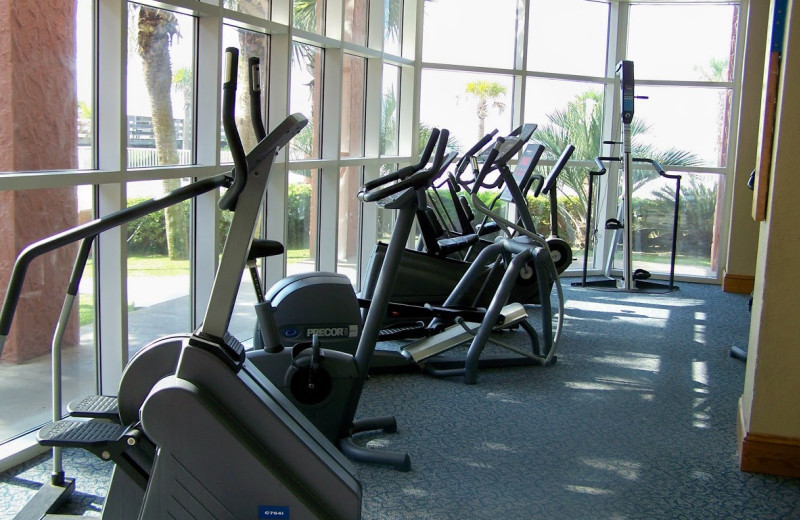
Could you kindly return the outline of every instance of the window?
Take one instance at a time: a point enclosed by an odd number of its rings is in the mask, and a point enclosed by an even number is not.
[[[385,0],[384,27],[384,52],[395,55],[401,55],[403,20],[403,0]]]
[[[290,143],[291,154],[293,159],[300,159],[319,158],[321,153],[321,128],[322,94],[323,52],[321,48],[295,41],[292,45],[291,96],[291,113],[302,113],[310,122]]]
[[[344,32],[343,37],[344,41],[366,46],[368,33],[367,31],[368,9],[368,4],[367,0],[345,0],[344,7]]]
[[[342,103],[341,152],[342,157],[362,157],[364,153],[364,127],[366,118],[365,109],[366,68],[367,59],[348,54],[344,54],[343,81],[342,91],[348,94],[343,96]]]
[[[384,64],[383,71],[383,88],[381,122],[381,143],[380,155],[397,155],[398,151],[400,96],[400,67],[388,64]]]
[[[325,28],[325,0],[293,0],[293,27],[309,32],[320,34],[324,34]]]
[[[609,4],[584,0],[533,0],[530,5],[529,17],[529,26],[527,70],[593,76],[604,76],[607,47]]]
[[[449,130],[451,142],[455,147],[466,150],[487,133],[497,128],[502,135],[511,131],[511,94],[514,87],[511,76],[478,73],[445,71],[427,69],[422,72],[422,82],[420,102],[420,122],[428,127],[445,128]]]
[[[127,108],[128,134],[128,166],[134,168],[193,163],[192,126],[194,74],[193,53],[195,18],[176,12],[128,3],[129,29]]]
[[[347,275],[355,287],[358,282],[358,270],[359,240],[361,229],[360,222],[361,204],[357,197],[358,190],[361,184],[361,168],[357,167],[340,168],[339,179],[339,194],[337,236],[337,266],[336,271]]]
[[[424,12],[423,45],[423,62],[504,68],[513,67],[515,58],[516,12],[517,0],[499,0],[489,3],[478,0],[441,0],[434,2],[425,2]]]

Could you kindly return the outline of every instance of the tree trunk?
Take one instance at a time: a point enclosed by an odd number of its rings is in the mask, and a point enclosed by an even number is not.
[[[177,33],[177,22],[174,16],[167,11],[140,6],[138,21],[138,52],[142,59],[143,73],[152,108],[152,118],[158,165],[179,164],[175,127],[171,100],[172,72],[169,48],[172,36]],[[169,259],[174,260],[188,258],[188,224],[178,204],[164,209]],[[179,179],[167,179],[163,181],[165,191],[170,191],[179,185]]]

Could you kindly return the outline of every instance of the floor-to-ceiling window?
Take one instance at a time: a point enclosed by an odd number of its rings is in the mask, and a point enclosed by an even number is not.
[[[258,263],[267,286],[287,274],[315,270],[344,272],[358,286],[373,245],[391,234],[394,214],[355,197],[360,184],[415,160],[430,127],[448,128],[452,147],[464,150],[493,128],[505,135],[524,122],[539,125],[533,139],[547,146],[539,167],[546,174],[567,143],[577,147],[559,182],[559,229],[575,250],[575,270],[589,246],[589,267],[599,273],[610,236],[602,226],[616,202],[616,180],[602,179],[595,207],[598,230],[585,233],[587,173],[596,155],[616,152],[603,140],[619,140],[618,95],[613,68],[621,58],[635,61],[638,96],[636,151],[659,159],[669,172],[683,174],[677,274],[716,279],[727,232],[722,213],[726,207],[741,66],[737,44],[739,10],[738,3],[654,3],[546,0],[482,2],[475,0],[315,0],[205,0],[187,8],[186,2],[120,2],[116,0],[74,0],[64,12],[46,9],[9,31],[34,31],[38,23],[65,31],[35,47],[43,52],[15,56],[0,75],[6,86],[1,92],[22,105],[0,124],[10,150],[0,156],[0,199],[7,214],[2,251],[8,265],[25,245],[64,229],[231,168],[231,156],[220,124],[222,51],[231,45],[241,50],[236,115],[246,151],[256,145],[247,92],[248,58],[260,58],[261,114],[268,131],[291,112],[302,112],[311,122],[276,160],[256,234],[284,242],[285,254]],[[66,400],[97,389],[111,394],[129,353],[162,334],[192,330],[201,320],[231,214],[217,209],[218,190],[102,235],[90,259],[67,338]],[[49,343],[75,250],[66,248],[31,271],[25,305],[20,306],[0,363],[4,382],[31,385],[31,391],[11,391],[31,397],[33,404],[2,400],[0,440],[17,436],[48,420]],[[664,273],[672,200],[669,184],[645,174],[633,195],[637,221],[635,260],[656,274]],[[230,329],[246,343],[252,337],[254,292],[244,274]],[[549,222],[545,203],[532,202],[544,233]],[[25,80],[26,74],[49,78],[47,82]],[[8,274],[0,272],[3,292]]]

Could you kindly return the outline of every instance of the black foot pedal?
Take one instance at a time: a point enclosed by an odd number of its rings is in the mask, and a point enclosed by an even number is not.
[[[651,274],[647,271],[643,269],[637,269],[632,273],[634,281],[635,280],[646,280],[650,278]]]
[[[82,421],[66,419],[57,422],[51,423],[40,429],[37,435],[37,441],[44,446],[50,446],[74,448],[83,448],[93,452],[92,448],[119,442],[125,435],[128,430],[125,426],[109,422],[92,420],[88,421]]]
[[[407,323],[400,323],[383,329],[379,332],[378,341],[388,341],[398,339],[425,337],[425,331],[426,327],[424,323],[420,321]]]
[[[623,225],[619,220],[612,218],[607,221],[605,225],[606,230],[607,229],[622,229]]]
[[[72,417],[88,418],[109,420],[119,422],[118,402],[116,397],[112,396],[98,395],[91,395],[79,400],[70,402],[67,406],[67,410]]]

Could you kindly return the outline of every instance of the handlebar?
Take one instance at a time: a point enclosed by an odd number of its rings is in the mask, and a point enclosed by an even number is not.
[[[647,163],[652,165],[659,175],[665,178],[676,180],[681,178],[681,175],[677,174],[667,174],[664,169],[657,161],[653,159],[643,158],[633,158],[632,162]]]
[[[457,178],[461,183],[460,177],[470,163],[470,158],[480,151],[484,146],[490,142],[493,137],[497,134],[498,130],[494,129],[489,133],[484,136],[464,154],[457,164],[455,169]]]
[[[378,187],[391,182],[404,179],[425,167],[431,155],[439,137],[440,133],[439,129],[433,128],[419,161],[415,164],[406,166],[396,171],[368,182],[364,184],[360,191],[367,191],[372,190]]]
[[[266,130],[263,123],[261,108],[261,87],[260,58],[255,56],[248,59],[249,69],[249,80],[250,110],[251,120],[257,140],[260,141],[266,137]]]
[[[235,99],[238,80],[238,62],[239,50],[233,46],[226,49],[225,78],[223,85],[222,116],[224,131],[233,157],[234,167],[232,171],[233,179],[233,184],[221,197],[218,204],[221,209],[235,211],[238,197],[244,189],[247,181],[247,161],[241,139],[235,123]]]
[[[565,166],[576,148],[572,144],[568,144],[549,173],[545,178],[543,182],[538,185],[534,192],[534,197],[538,197],[540,193],[547,194],[554,186],[558,176]]]
[[[449,131],[445,129],[439,131],[434,129],[438,135],[438,143],[432,165],[427,169],[423,169],[425,164],[421,161],[416,166],[420,168],[409,176],[404,178],[398,175],[399,171],[382,177],[364,185],[358,193],[358,199],[363,202],[370,202],[381,200],[410,188],[427,188],[433,177],[439,174],[442,166],[449,136]],[[434,132],[426,145],[425,155],[430,156],[429,148],[433,148]],[[397,183],[381,188],[377,188],[395,180]],[[448,156],[448,161],[455,157],[455,151]]]
[[[0,315],[0,355],[2,352],[4,337],[8,335],[16,308],[22,291],[23,284],[28,267],[34,259],[42,255],[83,239],[92,239],[101,233],[146,215],[229,184],[230,178],[223,174],[207,178],[177,189],[163,196],[146,201],[65,231],[31,244],[20,252],[14,264]]]
[[[503,181],[502,176],[498,176],[498,179],[493,183],[486,183],[485,181],[487,174],[494,170],[493,166],[505,141],[504,137],[498,137],[494,145],[491,149],[478,175],[473,184],[471,193],[476,193],[480,188],[493,189],[499,186]]]

